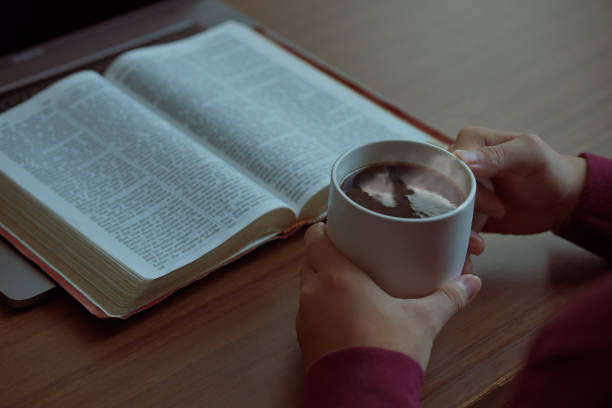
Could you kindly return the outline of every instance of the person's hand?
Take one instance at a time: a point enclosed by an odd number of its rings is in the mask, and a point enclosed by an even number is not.
[[[543,232],[563,226],[569,219],[582,191],[586,175],[586,162],[583,158],[564,155],[557,152],[535,135],[503,132],[479,127],[468,127],[461,131],[451,149],[461,159],[467,164],[479,180],[492,180],[494,187],[494,193],[484,188],[478,188],[475,206],[476,211],[486,213],[489,217],[483,231],[488,232],[523,234]]]
[[[465,262],[462,270],[462,274],[469,274],[473,273],[473,265],[470,258],[471,255],[480,255],[484,251],[485,247],[485,242],[478,232],[472,230],[470,234],[469,240],[468,249]]]
[[[415,359],[425,371],[434,339],[445,323],[459,310],[463,309],[477,294],[481,286],[479,278],[471,274],[462,275],[426,297],[418,299],[400,299],[392,297],[382,290],[367,274],[344,257],[327,237],[325,225],[318,222],[305,233],[306,259],[301,271],[299,311],[296,320],[296,329],[304,361],[307,368],[324,355],[333,351],[352,346],[370,346],[399,351]]]

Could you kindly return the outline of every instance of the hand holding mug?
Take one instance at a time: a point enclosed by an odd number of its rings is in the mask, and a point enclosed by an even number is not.
[[[425,371],[428,363],[434,339],[445,323],[458,311],[464,308],[477,294],[481,285],[479,278],[473,275],[462,275],[448,282],[428,296],[418,299],[398,299],[387,294],[362,270],[340,253],[328,238],[325,225],[320,223],[312,226],[305,234],[306,260],[301,269],[299,312],[296,321],[297,334],[306,367],[310,367],[316,360],[330,352],[351,346],[370,346],[399,351],[415,359]]]
[[[451,150],[468,165],[478,179],[492,179],[495,193],[479,187],[477,192],[475,206],[476,211],[486,213],[489,217],[483,231],[488,232],[523,234],[543,232],[560,227],[568,221],[582,191],[586,175],[586,161],[582,158],[560,154],[535,135],[504,132],[478,127],[467,127],[460,132],[455,143],[451,146]]]

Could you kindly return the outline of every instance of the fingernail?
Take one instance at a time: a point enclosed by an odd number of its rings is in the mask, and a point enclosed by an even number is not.
[[[462,275],[457,278],[458,283],[464,288],[467,293],[469,302],[475,297],[479,290],[481,286],[481,282],[479,278],[475,275]]]
[[[474,164],[478,163],[482,161],[481,155],[476,152],[472,151],[464,150],[456,150],[454,153],[462,160],[468,164]]]

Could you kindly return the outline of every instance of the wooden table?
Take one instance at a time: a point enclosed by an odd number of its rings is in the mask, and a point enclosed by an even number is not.
[[[384,1],[228,0],[235,7],[328,62],[451,137],[467,124],[538,133],[557,149],[571,154],[586,150],[612,156],[612,3],[605,0],[554,0],[509,2],[480,0],[430,2]],[[17,312],[0,304],[0,406],[121,406],[299,407],[302,367],[294,329],[294,318],[297,308],[298,273],[303,254],[302,233],[282,242],[273,243],[169,298],[154,308],[124,321],[99,321],[63,292],[37,307]],[[498,386],[508,381],[519,367],[532,335],[556,309],[569,300],[586,278],[606,268],[598,258],[550,234],[527,237],[486,236],[488,251],[475,261],[476,272],[482,277],[484,289],[471,306],[451,320],[436,341],[422,396],[423,407],[481,406]]]

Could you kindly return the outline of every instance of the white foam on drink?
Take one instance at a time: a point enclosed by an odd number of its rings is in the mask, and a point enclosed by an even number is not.
[[[433,191],[416,186],[403,180],[407,189],[413,193],[404,195],[415,212],[420,213],[424,216],[434,216],[446,213],[458,207],[443,195]],[[394,184],[388,172],[386,171],[377,174],[373,177],[366,180],[362,180],[359,186],[361,190],[386,207],[397,207],[398,205],[394,188]],[[402,199],[401,196],[397,198]]]
[[[394,198],[393,183],[390,179],[389,173],[385,171],[384,173],[379,173],[367,180],[361,182],[359,186],[362,191],[366,193],[371,197],[378,201],[383,205],[387,207],[396,207],[397,204]]]
[[[457,206],[441,194],[435,192],[410,185],[406,186],[414,191],[412,194],[406,194],[405,197],[409,200],[412,207],[415,211],[430,216],[440,215],[451,211],[457,207]]]

